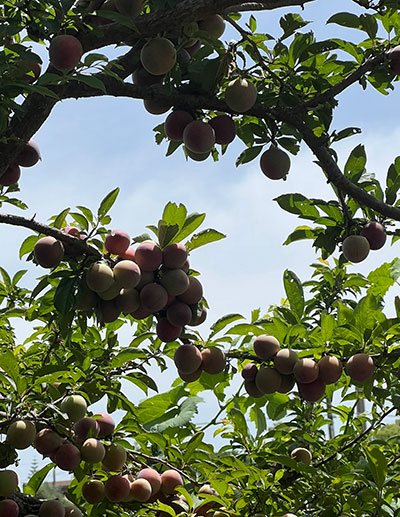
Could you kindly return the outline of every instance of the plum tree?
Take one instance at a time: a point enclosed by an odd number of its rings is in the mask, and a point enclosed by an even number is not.
[[[56,36],[51,40],[49,48],[49,57],[51,65],[58,70],[64,72],[68,72],[77,66],[83,54],[83,49],[80,41],[75,36],[68,34],[62,34],[57,36]]]

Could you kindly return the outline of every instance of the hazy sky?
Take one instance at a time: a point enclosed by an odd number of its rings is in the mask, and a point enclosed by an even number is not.
[[[310,153],[304,146],[298,156],[292,158],[292,167],[286,182],[267,180],[259,170],[258,161],[236,168],[235,159],[245,146],[239,141],[234,142],[219,162],[215,163],[210,159],[201,163],[186,161],[181,150],[166,159],[166,144],[155,145],[152,128],[163,121],[167,115],[153,116],[147,113],[139,100],[127,99],[100,98],[64,101],[55,108],[50,118],[35,137],[41,149],[43,161],[32,169],[23,169],[20,182],[21,197],[30,206],[24,215],[43,222],[67,206],[84,205],[94,210],[106,193],[119,185],[121,193],[111,212],[113,219],[111,227],[125,230],[132,236],[142,233],[146,225],[156,223],[167,201],[183,202],[190,211],[207,212],[205,227],[213,227],[227,234],[226,239],[194,251],[191,257],[191,265],[200,272],[205,294],[211,308],[208,320],[202,327],[206,336],[209,325],[223,314],[238,312],[248,317],[252,309],[259,307],[264,311],[283,297],[282,277],[284,269],[290,268],[303,280],[309,279],[310,271],[309,264],[318,258],[309,241],[282,246],[287,234],[303,222],[282,211],[272,199],[281,194],[299,191],[309,197],[333,197]],[[350,150],[362,141],[365,145],[368,157],[368,169],[383,180],[388,167],[397,155],[400,132],[397,111],[399,96],[398,88],[388,97],[382,96],[370,87],[363,93],[358,84],[341,96],[334,126],[340,129],[349,126],[360,126],[364,134],[347,140],[337,147],[340,152],[340,163],[344,163]],[[302,17],[315,21],[309,27],[322,37],[352,37],[352,31],[323,23],[335,9],[325,2],[314,2],[305,6]],[[18,260],[19,243],[29,234],[27,230],[3,226],[3,245],[1,265],[12,273],[28,265]],[[350,269],[366,273],[397,255],[397,249],[387,244],[384,249],[372,253],[365,262]],[[258,15],[258,30],[277,35],[281,33],[275,22],[284,11],[279,11]],[[20,477],[25,480],[33,455],[29,452],[21,455]],[[334,3],[336,10],[354,9],[353,2],[341,0]],[[30,267],[30,283],[44,270]],[[199,417],[202,422],[213,415],[202,409]],[[162,379],[162,387],[166,388],[174,375]],[[230,29],[223,38],[239,38]],[[133,392],[137,401],[144,396],[138,392]]]

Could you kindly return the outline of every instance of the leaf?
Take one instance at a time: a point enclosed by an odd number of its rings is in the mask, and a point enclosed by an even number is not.
[[[386,178],[386,188],[385,193],[386,199],[386,203],[390,204],[394,204],[396,200],[398,191],[400,187],[400,157],[396,157],[396,158],[393,164],[391,164],[388,170]]]
[[[354,14],[345,12],[341,12],[335,14],[328,19],[326,23],[328,24],[331,23],[338,24],[338,25],[350,28],[356,28],[354,29],[360,28],[360,21],[358,16]]]
[[[242,164],[248,163],[254,159],[259,155],[263,148],[263,146],[253,146],[246,149],[240,154],[235,163],[236,167],[237,167]]]
[[[319,212],[315,206],[314,206],[312,201],[301,194],[297,193],[293,193],[281,195],[274,199],[279,205],[281,208],[290,213],[298,215],[301,218],[307,219],[314,220],[320,216]]]
[[[50,471],[55,467],[55,463],[50,463],[33,474],[28,483],[24,484],[23,491],[26,494],[34,496],[37,492]]]
[[[99,218],[102,217],[107,214],[115,202],[119,193],[120,189],[117,187],[108,194],[105,197],[100,204],[99,209],[98,207],[97,215]]]
[[[20,260],[23,256],[32,252],[34,248],[34,246],[39,238],[39,236],[31,235],[24,240],[20,247],[19,254],[19,256]]]
[[[213,229],[206,229],[199,233],[194,235],[189,242],[186,243],[186,247],[189,252],[206,244],[220,240],[227,236],[218,231]]]
[[[370,470],[376,485],[380,490],[384,485],[387,473],[387,465],[388,467],[386,456],[376,447],[369,446],[364,448],[365,453],[367,458]]]
[[[285,270],[284,275],[284,285],[285,291],[291,308],[300,318],[303,314],[304,308],[304,294],[301,282],[295,273],[289,270]]]
[[[181,241],[192,233],[201,225],[205,218],[206,214],[204,213],[201,214],[197,213],[191,213],[187,215],[180,231],[177,235],[175,239],[176,243]]]
[[[244,318],[242,315],[236,313],[234,314],[229,314],[222,317],[215,322],[211,327],[211,331],[208,339],[210,339],[214,336],[228,325],[233,322]]]
[[[151,430],[157,432],[162,433],[167,429],[173,427],[182,427],[187,425],[191,421],[193,417],[198,411],[198,404],[203,400],[198,397],[187,397],[181,405],[178,414],[173,417],[166,420],[156,425],[152,426]]]
[[[257,432],[257,436],[263,433],[266,429],[266,420],[264,412],[257,406],[255,405],[250,408],[250,418],[255,424]]]
[[[77,281],[75,277],[68,277],[62,279],[58,285],[55,292],[54,297],[54,305],[55,309],[59,311],[62,315],[66,315],[75,307],[76,301],[77,285]]]
[[[326,314],[325,312],[321,314],[321,338],[324,343],[329,342],[333,334],[333,332],[337,325],[334,316],[330,314]]]
[[[293,242],[295,242],[299,240],[311,239],[315,239],[317,235],[317,229],[313,229],[307,226],[299,226],[291,233],[283,243],[283,245],[287,245]]]
[[[177,205],[176,203],[169,202],[165,207],[163,211],[162,218],[163,222],[167,225],[178,225],[179,229],[181,229],[186,221],[187,211],[186,207],[182,204]]]
[[[236,432],[242,435],[243,436],[247,436],[248,434],[248,430],[246,420],[242,412],[238,409],[234,407],[230,409],[229,414],[230,420],[231,420]]]
[[[166,225],[162,224],[158,226],[158,236],[160,247],[163,248],[170,244],[179,231],[179,227],[177,224],[173,225]]]
[[[70,209],[68,208],[66,208],[56,216],[55,220],[54,218],[53,226],[60,229],[62,227],[66,217],[68,214]]]
[[[361,143],[352,150],[346,163],[344,169],[344,174],[348,179],[354,183],[357,183],[365,170],[365,166],[367,160],[364,146]]]

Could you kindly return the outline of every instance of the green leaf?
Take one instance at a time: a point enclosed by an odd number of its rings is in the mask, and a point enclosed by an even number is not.
[[[81,73],[75,76],[74,75],[74,79],[81,83],[83,83],[90,87],[103,92],[103,93],[107,93],[104,83],[99,78],[94,76],[95,75],[86,75]]]
[[[222,317],[215,322],[211,327],[211,331],[208,339],[210,339],[223,329],[228,325],[233,322],[243,318],[243,316],[239,314],[235,313],[236,314],[229,314]]]
[[[70,209],[68,208],[66,208],[56,216],[55,220],[54,218],[53,226],[60,229],[65,221],[65,219],[68,214]]]
[[[325,343],[329,342],[333,334],[333,332],[337,325],[336,321],[333,315],[324,312],[321,316],[321,338],[324,343]]]
[[[393,164],[391,164],[388,170],[386,178],[386,188],[385,192],[386,198],[386,203],[390,204],[394,204],[397,198],[397,193],[400,187],[400,157],[396,157],[396,158]]]
[[[24,240],[20,247],[19,254],[19,256],[20,260],[23,256],[32,252],[34,248],[34,246],[39,238],[39,236],[33,235],[31,235]]]
[[[263,148],[263,146],[253,146],[246,149],[240,154],[235,163],[236,167],[240,166],[239,165],[247,163],[253,160],[259,155]]]
[[[59,311],[62,315],[66,315],[75,307],[76,303],[77,283],[77,279],[74,277],[68,277],[62,279],[58,285],[55,292],[54,297],[54,305],[55,309]]]
[[[50,471],[55,467],[55,463],[50,463],[36,472],[34,474],[26,484],[24,484],[23,491],[26,494],[34,496],[37,492]]]
[[[192,233],[201,225],[205,218],[206,214],[204,213],[201,214],[197,213],[191,213],[187,215],[180,231],[177,235],[175,239],[176,242],[180,242],[187,237]]]
[[[160,247],[163,248],[165,247],[173,241],[174,237],[178,234],[179,230],[179,226],[177,224],[173,225],[169,225],[159,224],[158,229],[158,236]]]
[[[93,63],[100,62],[108,62],[108,57],[102,54],[95,53],[91,53],[91,54],[86,55],[84,60],[83,63],[85,66],[89,67],[93,65]]]
[[[100,204],[99,208],[98,209],[97,215],[99,218],[102,217],[107,214],[114,204],[116,200],[119,193],[120,189],[117,187],[108,194],[105,197]]]
[[[83,228],[84,230],[88,231],[89,227],[89,225],[88,221],[85,216],[80,213],[74,212],[70,212],[70,216],[77,222],[79,226]]]
[[[198,404],[203,400],[198,397],[189,397],[184,400],[180,407],[178,414],[158,424],[152,426],[151,429],[152,431],[161,433],[165,431],[166,429],[174,427],[181,427],[185,426],[189,424],[195,414],[197,414],[198,408]]]
[[[227,236],[218,231],[213,229],[206,229],[197,234],[194,235],[186,245],[188,252],[207,244],[213,242],[220,240]]]
[[[263,433],[266,429],[266,420],[264,412],[257,406],[255,405],[250,408],[250,418],[254,423],[256,427],[257,432],[257,436]]]
[[[295,273],[289,270],[285,270],[283,279],[285,291],[291,308],[293,312],[295,312],[300,318],[303,314],[304,308],[304,295],[303,288],[301,282]]]
[[[295,242],[299,240],[311,239],[315,239],[317,235],[318,230],[310,228],[311,227],[305,226],[299,226],[291,233],[283,243],[283,245],[287,245],[293,242]]]
[[[369,446],[364,447],[365,454],[367,458],[370,470],[376,485],[378,489],[382,489],[384,485],[387,473],[387,466],[388,466],[386,457],[377,447]]]
[[[352,150],[346,163],[344,169],[344,174],[348,179],[354,183],[357,183],[360,178],[365,170],[366,162],[367,160],[364,146],[361,143]]]
[[[165,206],[163,211],[162,218],[163,222],[167,225],[178,225],[179,229],[181,229],[185,222],[187,214],[187,208],[182,204],[177,205],[176,203],[170,202]]]
[[[341,12],[335,14],[328,19],[327,24],[332,23],[342,26],[350,28],[354,28],[358,29],[361,26],[360,21],[358,16],[354,14],[345,12]]]
[[[281,208],[290,213],[298,215],[301,218],[307,219],[314,220],[320,216],[319,212],[315,206],[313,205],[313,201],[298,193],[291,193],[279,196],[273,200],[279,204]]]
[[[243,436],[247,436],[248,434],[248,430],[246,420],[243,414],[243,412],[238,409],[234,407],[230,409],[229,414],[230,420],[231,420],[236,432],[242,435]]]

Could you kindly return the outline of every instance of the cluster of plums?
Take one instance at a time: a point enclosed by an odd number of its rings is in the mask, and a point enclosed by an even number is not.
[[[264,334],[256,337],[253,343],[254,352],[259,360],[273,364],[259,366],[252,362],[245,365],[242,370],[241,374],[244,380],[245,389],[249,395],[255,398],[261,397],[266,394],[271,394],[275,392],[288,393],[297,384],[299,395],[306,401],[315,402],[323,397],[326,385],[336,383],[342,375],[342,362],[337,357],[325,355],[317,362],[310,358],[299,358],[296,352],[288,348],[281,349],[279,342],[274,336]],[[349,358],[346,364],[346,371],[353,381],[364,382],[372,377],[374,370],[374,363],[372,357],[364,353],[358,353]]]
[[[342,245],[343,256],[349,261],[354,263],[358,263],[366,259],[369,254],[370,250],[377,250],[382,248],[386,241],[386,236],[385,227],[380,223],[376,221],[371,221],[364,225],[359,235],[351,235],[345,238]]]
[[[6,170],[0,177],[0,186],[10,186],[18,182],[20,177],[21,171],[20,167],[31,167],[35,165],[41,158],[39,148],[36,142],[32,139],[24,145],[21,151],[17,156],[15,160]]]
[[[174,356],[174,362],[177,368],[179,377],[186,382],[192,382],[200,378],[203,371],[212,375],[216,375],[224,371],[226,364],[226,357],[224,351],[217,347],[207,347],[200,351],[198,347],[192,344],[187,343],[179,346],[176,350]]]

